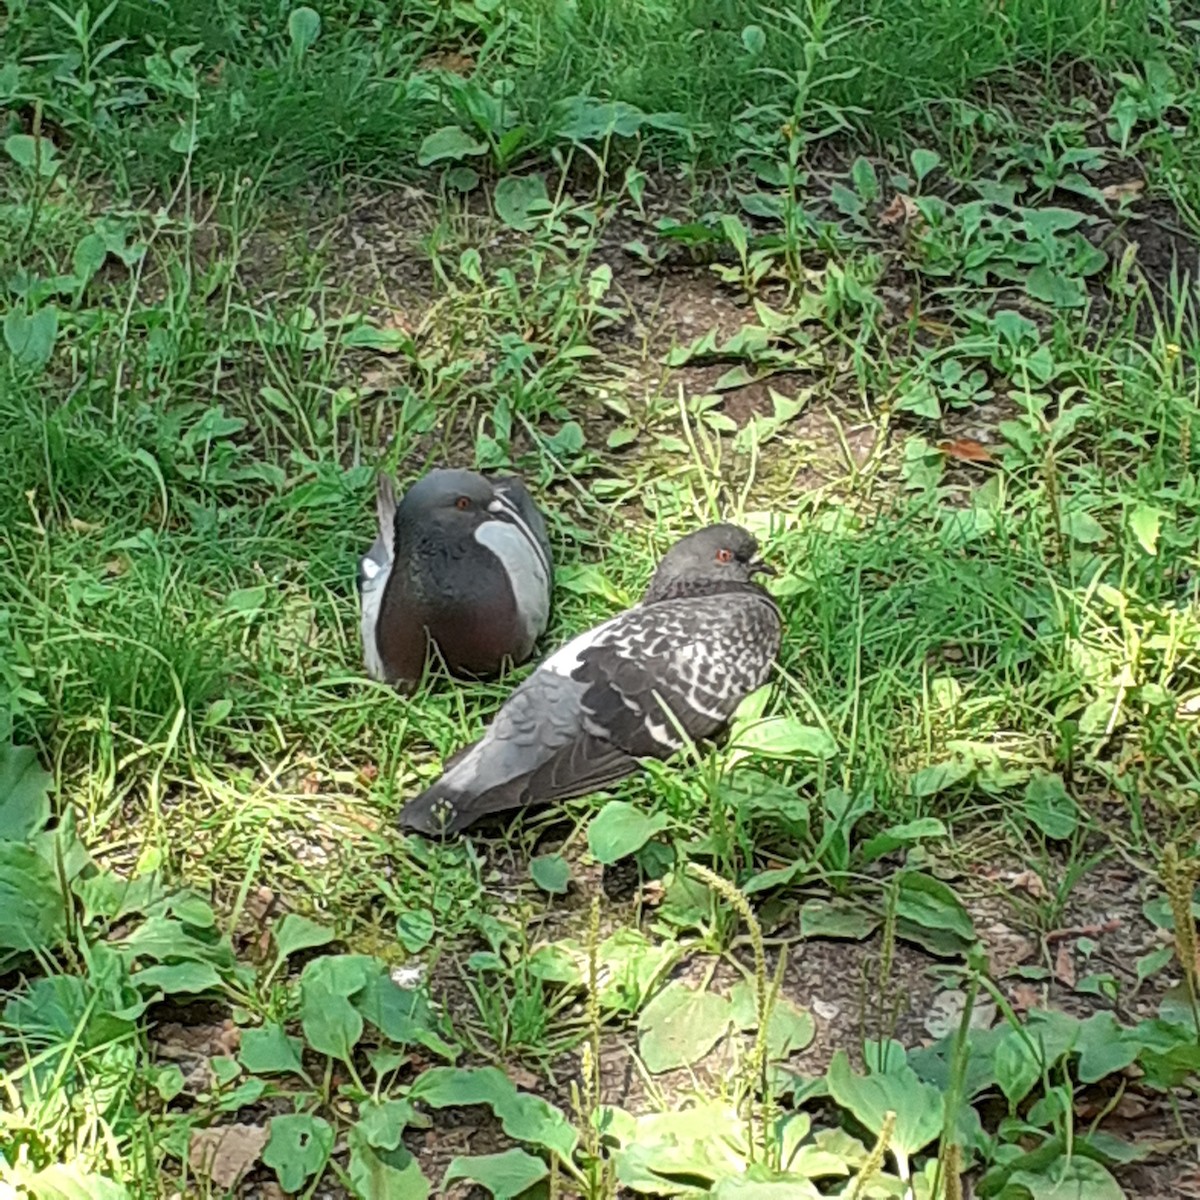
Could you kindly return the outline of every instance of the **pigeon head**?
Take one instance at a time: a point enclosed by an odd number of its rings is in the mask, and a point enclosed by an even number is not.
[[[776,570],[757,557],[759,547],[755,538],[740,526],[729,524],[718,524],[701,529],[682,538],[671,547],[661,561],[646,592],[643,603],[699,594],[713,594],[745,587],[759,574],[774,575]]]
[[[482,524],[498,517],[497,493],[489,481],[475,472],[461,469],[435,469],[421,478],[407,491],[397,507],[395,520],[398,537],[405,541],[405,534],[426,536],[435,533],[440,538],[452,541],[471,536]]]

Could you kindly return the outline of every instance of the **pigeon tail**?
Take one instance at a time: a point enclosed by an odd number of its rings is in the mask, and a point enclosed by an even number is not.
[[[401,809],[399,826],[430,836],[457,834],[485,816],[536,803],[567,800],[607,787],[635,772],[639,761],[601,738],[585,734],[547,756],[541,754],[528,770],[481,789],[469,779],[460,784],[451,783],[455,767],[479,742],[449,759],[444,775]]]
[[[393,561],[394,555],[396,501],[393,481],[388,474],[382,472],[378,475],[376,501],[376,509],[380,540],[386,552],[387,561]]]
[[[456,790],[446,785],[445,780],[439,780],[404,806],[399,816],[398,822],[401,828],[430,837],[448,836],[459,831],[470,823],[470,818],[465,818],[455,804]]]

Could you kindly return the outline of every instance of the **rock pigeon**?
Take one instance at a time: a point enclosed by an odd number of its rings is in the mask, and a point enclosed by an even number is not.
[[[606,787],[636,770],[640,757],[667,758],[688,740],[710,737],[725,726],[742,700],[766,680],[780,647],[782,620],[777,604],[753,577],[776,572],[757,558],[756,539],[737,525],[721,524],[700,529],[677,542],[662,559],[640,604],[581,634],[551,655],[512,694],[481,739],[450,758],[439,780],[403,807],[399,825],[424,834],[456,834],[486,814],[535,803],[572,798]]]
[[[377,492],[378,537],[359,563],[361,631],[367,674],[409,693],[422,677],[430,642],[434,644],[451,672],[476,676],[494,675],[506,658],[515,664],[528,658],[549,620],[552,596],[552,556],[544,520],[522,482],[512,477],[492,481],[468,470],[436,469],[418,480],[397,504],[391,480],[381,474]]]

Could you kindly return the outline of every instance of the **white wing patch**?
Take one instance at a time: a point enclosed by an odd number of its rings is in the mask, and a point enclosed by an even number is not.
[[[509,578],[522,622],[529,637],[535,640],[545,629],[549,620],[551,584],[542,555],[537,553],[523,530],[504,520],[487,520],[476,529],[474,535],[477,542],[487,548],[499,559]]]
[[[601,640],[603,634],[615,623],[621,620],[624,614],[620,614],[578,635],[547,658],[538,669],[552,672],[558,675],[569,678],[574,670],[580,665],[583,653],[589,648]]]
[[[362,574],[360,627],[365,668],[370,677],[379,681],[385,681],[384,665],[377,649],[376,634],[383,595],[390,573],[390,562],[383,565],[368,555],[361,560],[360,567]]]

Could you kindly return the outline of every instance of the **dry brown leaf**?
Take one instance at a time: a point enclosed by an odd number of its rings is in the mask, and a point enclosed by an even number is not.
[[[527,1069],[515,1064],[506,1064],[505,1073],[512,1082],[519,1088],[530,1092],[538,1090],[542,1085],[542,1079]]]
[[[1039,1007],[1040,1001],[1038,990],[1029,983],[1022,982],[1013,985],[1009,992],[1013,1006],[1018,1011],[1028,1012]]]
[[[244,907],[244,911],[253,921],[261,923],[270,913],[276,898],[275,894],[271,888],[261,885],[248,894]]]
[[[365,784],[370,784],[375,782],[378,778],[380,773],[379,768],[375,763],[369,763],[362,766],[358,772],[360,780]]]
[[[1060,945],[1056,953],[1054,971],[1055,978],[1066,987],[1074,989],[1077,978],[1073,957],[1073,947],[1070,942],[1064,941]]]
[[[976,440],[968,438],[963,438],[950,441],[939,442],[937,449],[948,457],[964,462],[983,463],[993,463],[994,459],[986,447]]]
[[[189,1148],[189,1163],[193,1169],[209,1178],[218,1189],[231,1190],[258,1161],[269,1135],[266,1127],[239,1123],[230,1125],[192,1130]]]
[[[1109,185],[1101,189],[1101,194],[1106,201],[1119,203],[1133,199],[1140,195],[1145,187],[1145,181],[1141,179],[1133,179]]]
[[[474,70],[475,62],[472,56],[456,52],[448,51],[433,53],[422,59],[418,65],[420,70],[432,70],[437,69],[444,70],[466,76]]]
[[[909,223],[919,216],[919,211],[913,199],[902,193],[897,193],[879,216],[879,225],[886,228],[901,224]]]
[[[1174,1181],[1175,1195],[1180,1200],[1198,1200],[1200,1196],[1200,1168],[1193,1167],[1185,1169],[1184,1173],[1176,1177]]]
[[[1027,870],[1013,874],[1009,882],[1012,888],[1024,890],[1032,897],[1036,899],[1046,898],[1047,890],[1041,877],[1035,872]]]

